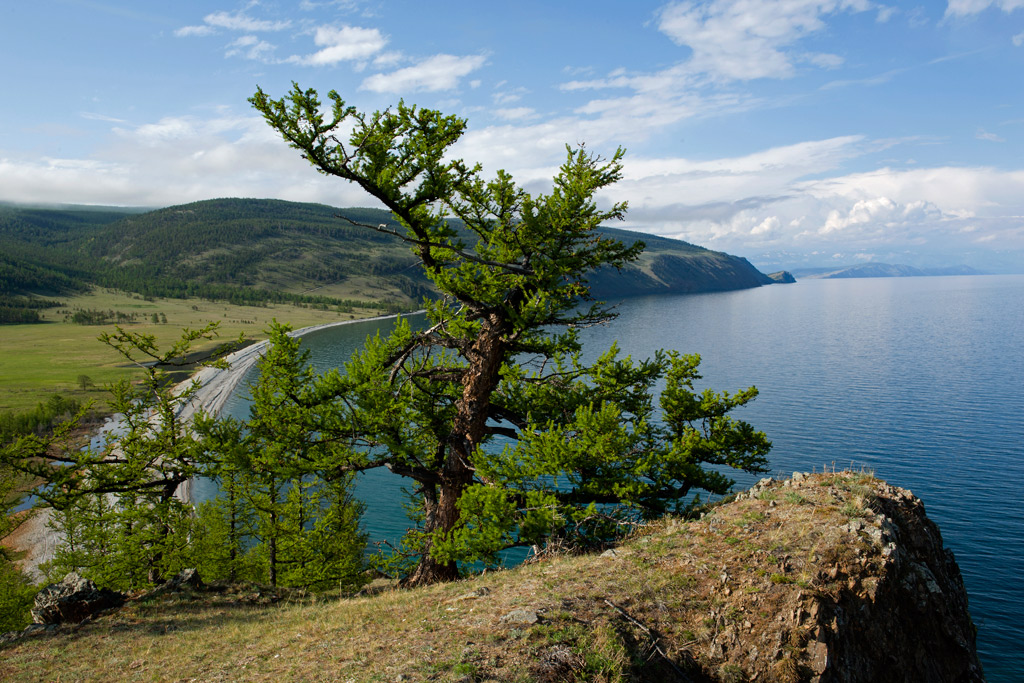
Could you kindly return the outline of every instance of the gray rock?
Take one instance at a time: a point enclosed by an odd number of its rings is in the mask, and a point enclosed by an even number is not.
[[[510,612],[501,618],[502,623],[515,624],[522,624],[531,625],[539,622],[539,617],[536,611],[525,609],[517,609]]]
[[[32,619],[37,624],[79,623],[104,610],[124,604],[125,596],[118,592],[107,589],[98,589],[92,581],[81,577],[77,573],[71,572],[59,583],[51,584],[42,589],[36,597],[31,612]]]
[[[199,590],[205,587],[197,569],[193,568],[182,569],[177,575],[148,592],[141,597],[143,600],[157,597],[170,592],[181,592],[185,590]]]

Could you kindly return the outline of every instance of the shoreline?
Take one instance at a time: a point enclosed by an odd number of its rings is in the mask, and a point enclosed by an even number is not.
[[[214,416],[218,416],[243,379],[262,356],[269,340],[264,339],[229,354],[225,359],[229,364],[227,368],[202,367],[171,390],[178,393],[195,381],[200,381],[200,386],[194,397],[179,409],[178,417],[187,422],[201,409]],[[52,559],[60,540],[59,535],[49,528],[50,508],[35,508],[4,543],[15,551],[25,552],[25,556],[16,563],[37,584],[45,578],[39,570],[39,565]],[[325,329],[344,325],[385,320],[424,312],[421,310],[410,312],[338,321],[309,326],[290,332],[289,336],[298,337]],[[182,485],[176,494],[185,503],[194,504],[191,480]],[[90,437],[90,441],[113,427],[113,418],[108,418]]]
[[[190,377],[175,386],[174,391],[179,392],[197,379],[200,383],[200,387],[193,399],[180,410],[179,417],[188,420],[201,409],[217,417],[229,398],[247,373],[261,358],[269,340],[264,339],[232,353],[225,358],[230,367],[224,369],[207,367],[201,368]],[[324,323],[305,327],[288,333],[292,337],[299,337],[326,329],[352,324],[385,320],[425,312],[421,309],[417,311]]]

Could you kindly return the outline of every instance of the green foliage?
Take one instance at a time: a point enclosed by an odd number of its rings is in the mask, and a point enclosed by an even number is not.
[[[127,492],[116,495],[84,494],[54,513],[50,523],[63,540],[55,551],[54,559],[41,567],[49,581],[60,581],[69,571],[75,571],[102,586],[124,591],[145,587],[163,578],[173,575],[188,565],[185,549],[194,530],[191,509],[179,499],[157,500],[150,496]]]
[[[218,574],[234,575],[272,584],[320,589],[360,584],[366,536],[358,529],[362,506],[351,498],[352,475],[334,467],[348,453],[348,444],[323,441],[318,434],[302,428],[318,419],[311,413],[317,410],[307,399],[314,377],[298,339],[289,336],[289,326],[273,324],[265,357],[260,360],[260,378],[250,389],[252,400],[249,419],[244,425],[230,420],[201,420],[196,427],[208,436],[221,458],[215,471],[223,492],[200,517],[214,535],[224,539],[224,548],[218,556],[216,548],[198,563],[210,563]]]
[[[699,357],[668,353],[643,362],[619,358],[614,348],[592,364],[582,363],[576,329],[612,319],[611,311],[590,300],[589,277],[597,270],[619,270],[640,258],[643,242],[622,243],[597,230],[600,223],[624,216],[624,203],[598,208],[594,195],[621,178],[622,149],[606,160],[583,149],[569,149],[549,195],[530,195],[501,170],[490,180],[449,152],[465,130],[465,120],[404,104],[372,115],[356,111],[332,91],[326,109],[315,92],[297,87],[285,98],[275,101],[259,90],[251,101],[273,128],[321,172],[357,184],[391,211],[393,220],[361,227],[405,241],[442,298],[427,304],[428,330],[416,332],[402,322],[388,338],[374,338],[339,371],[315,379],[297,398],[309,411],[278,414],[317,439],[310,456],[325,473],[383,467],[415,481],[421,523],[403,543],[421,555],[411,583],[455,579],[459,562],[494,562],[498,551],[511,546],[562,543],[599,545],[621,533],[631,522],[683,507],[692,488],[721,492],[732,484],[719,468],[762,471],[769,444],[764,435],[727,414],[755,397],[753,387],[733,395],[694,391]],[[660,419],[654,410],[653,387],[664,380]]]
[[[135,321],[137,314],[111,310],[106,311],[89,309],[77,310],[70,316],[70,321],[77,324],[88,325],[107,325],[115,322],[119,324],[131,322]]]
[[[210,455],[202,437],[191,430],[181,414],[200,388],[194,381],[176,393],[166,371],[188,357],[195,341],[211,339],[216,333],[215,323],[197,330],[185,330],[181,339],[164,352],[157,349],[153,336],[132,333],[118,327],[113,334],[103,332],[99,339],[121,353],[124,358],[144,368],[143,380],[135,385],[125,380],[110,387],[112,409],[120,414],[120,428],[107,434],[101,447],[80,449],[69,436],[78,418],[58,426],[50,436],[26,435],[3,449],[3,463],[42,481],[33,493],[56,511],[52,521],[66,539],[47,570],[56,578],[73,569],[101,584],[125,590],[157,581],[181,568],[192,522],[191,511],[176,495],[180,487],[194,477],[206,474],[211,466]],[[214,358],[231,346],[214,353]]]
[[[306,357],[284,326],[275,326],[260,381],[253,387],[252,417],[248,425],[198,414],[191,423],[183,415],[184,408],[194,399],[200,386],[194,381],[176,390],[167,373],[190,356],[192,343],[215,335],[215,323],[199,330],[185,330],[180,341],[164,351],[157,350],[153,336],[134,334],[120,328],[99,338],[146,371],[141,383],[122,382],[111,386],[113,408],[120,413],[120,428],[109,433],[101,447],[79,450],[69,438],[75,419],[58,426],[51,436],[28,435],[5,447],[2,463],[42,480],[34,493],[54,509],[51,524],[63,540],[44,570],[50,579],[58,580],[72,569],[104,586],[126,591],[151,584],[193,565],[209,580],[252,581],[318,589],[357,586],[362,580],[365,535],[358,530],[361,506],[350,497],[352,475],[336,471],[329,477],[317,477],[317,465],[345,446],[319,443],[315,436],[294,428],[309,408],[296,400],[311,379]],[[219,496],[193,510],[179,492],[190,479],[202,476],[215,478],[221,488]],[[218,358],[230,345],[212,354]]]
[[[32,585],[28,577],[11,562],[0,558],[0,633],[23,629],[31,623],[30,609],[38,589]]]
[[[30,623],[29,611],[37,591],[29,579],[15,564],[16,556],[8,549],[0,544],[0,633],[21,629]],[[23,498],[23,481],[16,471],[0,464],[0,541],[6,538],[17,529],[24,517],[15,515],[14,511],[19,507]]]
[[[40,436],[55,427],[57,423],[69,420],[82,410],[83,406],[76,400],[55,394],[51,396],[44,402],[40,402],[35,409],[18,413],[8,410],[0,411],[0,444],[6,444],[18,437],[33,434]]]

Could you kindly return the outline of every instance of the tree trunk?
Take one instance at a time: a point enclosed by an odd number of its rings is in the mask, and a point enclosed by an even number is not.
[[[271,587],[276,587],[277,583],[277,537],[278,533],[277,506],[277,490],[276,477],[270,477],[271,485],[269,489],[270,510],[269,514],[270,522],[270,532],[268,542],[269,580]]]
[[[420,585],[459,579],[457,562],[442,562],[431,556],[432,541],[429,537],[436,532],[447,536],[459,524],[460,514],[457,503],[463,491],[473,482],[474,470],[472,463],[473,453],[485,436],[491,395],[500,381],[500,370],[504,355],[503,334],[507,324],[493,313],[481,330],[468,355],[470,363],[463,378],[463,394],[457,404],[437,492],[436,503],[426,509],[424,531],[428,536],[420,562],[414,571],[404,582],[408,585]]]

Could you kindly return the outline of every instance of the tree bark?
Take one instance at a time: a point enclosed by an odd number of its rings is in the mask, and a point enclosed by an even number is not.
[[[503,318],[492,313],[484,324],[468,354],[470,363],[462,379],[463,393],[456,405],[456,412],[446,450],[446,457],[441,473],[436,502],[432,511],[428,509],[423,529],[428,536],[420,562],[414,571],[404,582],[408,585],[420,585],[459,579],[457,563],[453,561],[440,561],[431,555],[432,543],[431,536],[437,533],[448,536],[460,521],[458,501],[463,491],[473,482],[474,472],[472,457],[477,447],[486,436],[490,397],[500,381],[500,370],[505,354],[504,334],[508,325]]]

